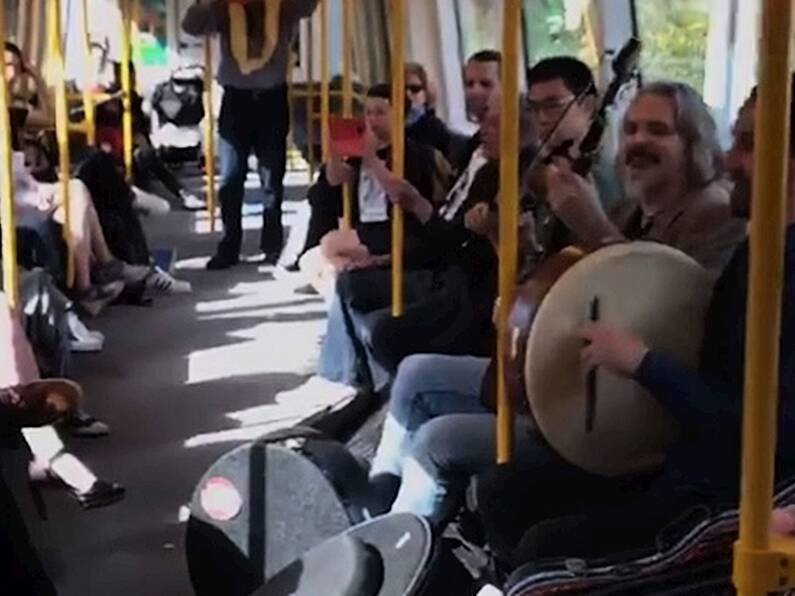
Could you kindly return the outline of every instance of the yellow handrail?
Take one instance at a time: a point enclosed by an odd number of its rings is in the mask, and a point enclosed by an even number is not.
[[[125,172],[125,176],[128,182],[132,182],[133,154],[133,128],[131,72],[130,65],[132,58],[131,37],[134,24],[132,20],[132,0],[119,0],[122,11],[122,52],[121,77],[123,114],[122,115],[123,149],[123,156]]]
[[[519,143],[518,84],[520,0],[504,0],[503,31],[502,100],[500,124],[501,128],[499,222],[499,289],[500,301],[498,317],[497,372],[498,391],[497,408],[497,462],[504,463],[510,461],[512,449],[512,409],[507,390],[504,365],[509,338],[508,320],[514,297],[517,276],[518,256],[518,190],[519,168],[518,155]]]
[[[321,8],[320,12],[321,24],[320,40],[321,46],[321,141],[322,152],[321,155],[323,163],[327,163],[329,158],[329,136],[330,98],[329,94],[330,78],[329,49],[329,0],[321,0]]]
[[[343,80],[342,84],[343,100],[343,116],[349,119],[352,115],[353,107],[353,86],[352,73],[353,67],[352,60],[353,24],[354,13],[353,0],[343,0]],[[352,229],[352,192],[351,185],[347,183],[343,186],[343,229]]]
[[[205,121],[204,137],[206,182],[206,200],[211,233],[216,231],[216,189],[215,184],[216,164],[215,135],[215,124],[213,94],[213,57],[211,37],[207,36],[205,43],[205,74],[204,87]]]
[[[0,147],[2,151],[0,155],[0,179],[2,183],[0,187],[0,225],[2,225],[2,254],[3,276],[3,290],[6,295],[11,309],[15,309],[19,302],[19,290],[17,256],[12,159],[11,131],[9,113],[9,91],[4,71],[0,75]],[[4,47],[5,41],[5,11],[0,9],[0,47]]]
[[[406,99],[405,82],[405,0],[392,0],[391,6],[392,42],[391,62],[393,127],[392,134],[392,167],[394,175],[404,178],[405,147],[405,112],[404,107]],[[396,318],[404,313],[403,271],[404,262],[404,213],[400,206],[394,205],[392,213],[392,313]]]
[[[61,9],[60,0],[49,0],[49,12],[48,16],[51,70],[55,92],[55,114],[56,132],[59,154],[59,178],[62,196],[62,206],[64,214],[63,235],[68,250],[67,267],[67,287],[73,287],[75,274],[74,263],[73,245],[71,235],[71,215],[69,185],[71,164],[68,138],[69,128],[64,56],[62,44]]]
[[[88,145],[92,147],[96,146],[96,125],[94,107],[94,66],[92,62],[90,39],[89,17],[88,0],[82,0],[81,4],[83,35],[83,53],[85,74],[83,82],[82,97],[84,111],[86,140]]]
[[[314,164],[315,155],[314,146],[314,132],[313,128],[314,114],[314,96],[313,73],[314,52],[313,51],[313,28],[311,18],[307,22],[307,57],[306,70],[307,74],[306,81],[306,91],[304,95],[299,92],[294,92],[294,97],[306,96],[306,136],[309,179],[310,183],[314,180],[314,175],[315,171]]]
[[[745,358],[745,394],[743,412],[743,442],[739,539],[734,548],[734,582],[740,596],[759,596],[795,586],[795,545],[791,540],[771,539],[769,532],[774,484],[774,463],[777,424],[779,345],[780,336],[789,154],[790,52],[792,0],[767,0],[763,4],[759,83],[756,110],[753,192],[750,243],[750,265]]]

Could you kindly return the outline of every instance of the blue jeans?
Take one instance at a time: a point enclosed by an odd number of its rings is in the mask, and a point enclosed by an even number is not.
[[[471,356],[415,355],[406,358],[400,365],[392,389],[389,408],[381,439],[370,473],[372,479],[381,474],[401,475],[401,484],[392,512],[411,512],[425,517],[433,523],[443,523],[458,507],[471,477],[487,469],[495,463],[496,443],[496,416],[485,408],[480,401],[481,384],[490,360]],[[531,434],[529,419],[517,417],[515,427],[515,452],[534,461],[555,457],[544,444]]]
[[[242,210],[249,155],[253,150],[257,159],[259,175],[263,194],[263,223],[260,245],[262,252],[279,254],[282,250],[283,238],[281,211],[284,191],[283,180],[286,168],[286,138],[289,128],[289,111],[286,86],[272,89],[252,90],[225,88],[219,119],[219,140],[218,149],[221,179],[219,193],[224,231],[224,237],[218,247],[218,253],[230,259],[237,258],[240,252],[243,235],[242,226]]]

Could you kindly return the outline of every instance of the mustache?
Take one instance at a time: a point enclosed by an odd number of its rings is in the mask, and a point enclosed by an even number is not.
[[[636,159],[642,159],[650,161],[653,163],[659,163],[661,160],[659,154],[647,147],[643,146],[635,146],[627,149],[625,155],[625,164],[629,164]]]

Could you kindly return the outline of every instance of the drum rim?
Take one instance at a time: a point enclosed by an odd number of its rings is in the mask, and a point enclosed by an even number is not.
[[[607,473],[603,470],[585,467],[570,458],[548,438],[543,419],[537,416],[530,384],[532,366],[531,362],[537,329],[535,322],[546,315],[551,307],[550,297],[553,293],[555,286],[572,276],[579,275],[583,268],[592,266],[593,262],[617,258],[640,252],[650,255],[670,257],[684,265],[703,272],[706,282],[709,272],[699,262],[683,251],[670,245],[655,241],[637,240],[637,241],[614,243],[585,254],[565,271],[546,292],[539,304],[525,342],[524,360],[522,364],[523,386],[526,402],[535,427],[545,443],[566,461],[591,473],[608,477],[621,475],[626,472]],[[669,415],[674,424],[675,419]]]

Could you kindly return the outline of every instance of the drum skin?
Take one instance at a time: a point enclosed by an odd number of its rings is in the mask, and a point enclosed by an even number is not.
[[[551,447],[565,459],[589,472],[606,476],[617,476],[650,469],[663,463],[665,449],[676,439],[678,431],[675,421],[660,404],[633,380],[619,377],[601,369],[597,371],[595,420],[591,432],[586,432],[586,372],[579,361],[583,344],[579,332],[589,320],[590,306],[594,296],[599,298],[600,322],[626,330],[642,338],[650,348],[675,355],[686,366],[696,367],[702,338],[704,321],[714,279],[695,261],[680,251],[658,243],[635,242],[608,246],[588,255],[568,269],[551,288],[541,303],[527,341],[524,367],[525,389],[532,415],[540,431]]]

